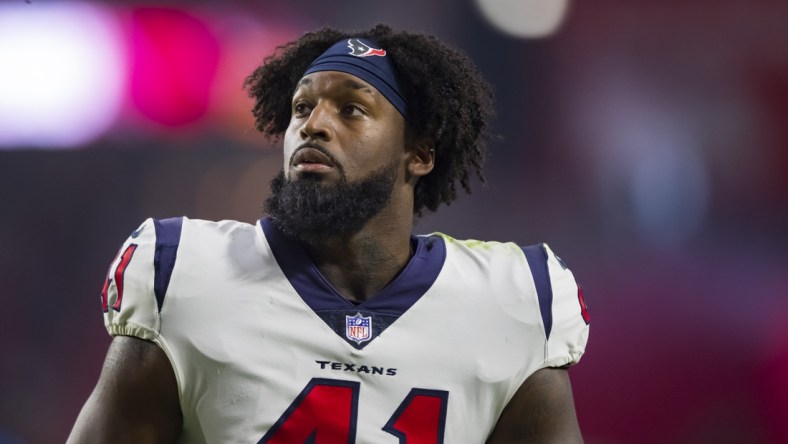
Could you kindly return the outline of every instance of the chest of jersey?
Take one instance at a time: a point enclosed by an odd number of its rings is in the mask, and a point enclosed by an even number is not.
[[[543,348],[545,340],[538,313],[518,296],[530,290],[528,281],[492,275],[522,273],[504,262],[492,271],[464,257],[448,245],[445,261],[433,283],[402,313],[351,306],[339,309],[310,304],[299,285],[278,266],[264,237],[248,257],[234,253],[228,261],[196,244],[183,244],[162,312],[161,338],[163,347],[172,360],[179,383],[184,421],[184,442],[318,442],[396,443],[407,437],[407,442],[483,442],[509,398],[526,376],[539,367],[541,353],[527,350]]]

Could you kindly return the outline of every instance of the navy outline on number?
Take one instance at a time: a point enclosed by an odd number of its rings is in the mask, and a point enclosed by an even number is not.
[[[441,404],[439,416],[439,422],[437,427],[438,435],[436,438],[436,444],[442,444],[444,441],[449,391],[417,388],[413,388],[398,407],[385,425],[382,430],[399,438],[400,444],[406,444],[408,438],[405,434],[394,427],[396,423],[415,397],[420,396],[436,397],[441,400]]]

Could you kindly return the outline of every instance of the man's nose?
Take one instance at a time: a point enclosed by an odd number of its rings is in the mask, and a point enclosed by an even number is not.
[[[331,120],[333,113],[328,104],[319,102],[311,112],[301,130],[301,137],[304,139],[313,139],[330,140],[332,137],[332,124]]]

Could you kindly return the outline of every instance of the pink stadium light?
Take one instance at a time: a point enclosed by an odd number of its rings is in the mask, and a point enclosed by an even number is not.
[[[220,43],[207,24],[188,12],[176,9],[153,7],[135,9],[131,16],[131,43],[130,47],[131,71],[131,100],[135,109],[147,119],[166,127],[178,127],[197,122],[205,116],[208,110],[212,88],[220,55]]]
[[[125,87],[125,58],[122,38],[116,30],[118,26],[114,16],[104,8],[86,3],[33,3],[16,2],[0,4],[0,148],[31,147],[54,148],[74,147],[87,143],[105,132],[112,124],[120,108]]]

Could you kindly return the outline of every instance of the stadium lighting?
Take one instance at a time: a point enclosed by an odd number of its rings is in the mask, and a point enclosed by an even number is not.
[[[131,27],[131,46],[130,51],[132,63],[130,87],[131,97],[135,109],[149,121],[166,128],[180,128],[199,121],[207,115],[215,76],[222,53],[221,43],[209,25],[200,17],[187,10],[177,8],[143,6],[135,9],[132,14]]]
[[[113,122],[121,106],[125,89],[125,51],[113,16],[102,8],[85,3],[18,3],[0,3],[0,148],[33,147],[53,148],[72,147],[86,143],[103,133]]]
[[[555,33],[560,26],[565,16],[569,6],[569,0],[474,0],[484,17],[496,28],[500,31],[518,38],[540,38],[547,37]]]

